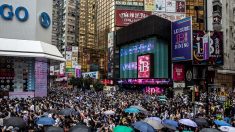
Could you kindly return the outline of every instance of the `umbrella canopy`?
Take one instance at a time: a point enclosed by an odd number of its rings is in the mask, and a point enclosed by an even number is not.
[[[166,125],[172,126],[176,128],[178,127],[178,122],[173,120],[166,119],[162,121],[162,123],[165,127],[165,125],[168,126]]]
[[[201,132],[221,132],[219,130],[212,128],[203,128],[203,129],[199,131]]]
[[[145,122],[152,126],[154,129],[158,130],[163,128],[163,124],[162,126],[161,122],[148,118],[147,118],[143,121]]]
[[[58,110],[54,109],[52,109],[47,112],[50,113],[57,114],[58,112]]]
[[[135,108],[141,111],[146,112],[147,112],[147,110],[141,106],[130,106],[130,108]]]
[[[72,112],[76,111],[75,110],[71,108],[68,108],[64,109],[58,112],[60,113],[57,114],[62,115],[69,116],[73,113]]]
[[[214,123],[219,126],[231,126],[231,125],[224,121],[220,120],[215,120]]]
[[[161,122],[162,120],[158,117],[148,117],[148,119],[155,120]],[[146,119],[147,119],[147,118],[146,117]]]
[[[222,126],[218,128],[223,132],[235,132],[235,127],[226,126]]]
[[[159,99],[159,101],[164,102],[168,101],[165,99]]]
[[[48,127],[45,132],[64,132],[64,130],[63,129],[59,127],[51,126],[52,127]]]
[[[114,115],[115,113],[115,112],[111,110],[108,110],[103,113],[106,115]]]
[[[189,119],[180,119],[179,122],[180,123],[187,126],[193,127],[197,127],[197,124],[193,121]]]
[[[155,132],[154,128],[150,125],[148,123],[141,121],[137,121],[139,122],[135,122],[133,125],[134,128],[142,132]]]
[[[69,132],[91,132],[91,128],[88,127],[84,125],[78,124],[80,125],[73,126],[75,127],[70,128]]]
[[[113,130],[115,132],[133,132],[135,131],[131,128],[126,126],[121,126],[120,125],[116,126]]]
[[[11,126],[21,128],[25,128],[26,127],[26,123],[25,122],[22,118],[18,117],[11,117],[7,119],[4,119],[3,121],[3,125],[7,127]]]
[[[171,130],[176,131],[178,129],[175,127],[167,124],[163,124],[164,128],[167,128]]]
[[[158,96],[158,98],[165,99],[167,97],[164,95],[162,96]]]
[[[52,125],[56,123],[54,119],[49,117],[43,117],[39,118],[36,122],[36,124],[47,125]]]
[[[197,118],[193,119],[198,126],[206,127],[210,126],[209,125],[206,119],[202,118]]]
[[[141,111],[135,108],[126,108],[124,111],[124,112],[129,113],[139,113]]]

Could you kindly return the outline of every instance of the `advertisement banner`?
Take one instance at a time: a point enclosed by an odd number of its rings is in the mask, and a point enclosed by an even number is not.
[[[174,82],[173,84],[173,88],[185,88],[185,83],[183,82]]]
[[[207,65],[205,64],[212,65],[222,65],[223,63],[223,36],[222,32],[211,32],[207,33],[204,31],[194,31],[193,34],[193,64],[198,65]],[[210,36],[209,38],[207,37]]]
[[[72,46],[72,52],[78,52],[78,47],[76,46]]]
[[[71,61],[72,59],[72,51],[67,51],[66,54],[66,60],[67,60]]]
[[[145,0],[144,3],[144,7],[145,11],[149,11],[153,12],[155,9],[155,3],[154,5],[155,0]]]
[[[137,65],[138,69],[138,78],[148,78],[152,77],[151,74],[153,72],[152,69],[152,60],[153,60],[151,56],[151,54],[145,54],[147,55],[142,55],[138,56],[137,64],[138,66]]]
[[[66,68],[72,68],[72,61],[66,61]]]
[[[64,70],[65,72],[64,68],[65,70],[65,63],[60,63],[60,68],[59,73],[60,75],[64,75]]]
[[[185,75],[184,70],[184,65],[182,64],[173,64],[173,80],[176,81],[184,81],[185,80],[185,76],[183,75]]]
[[[186,11],[186,2],[184,1],[176,1],[176,12],[179,13],[185,13]]]
[[[172,23],[172,61],[174,62],[181,61],[185,61],[192,60],[192,26],[192,22],[191,17],[188,17],[186,18]]]
[[[82,73],[82,75],[84,78],[89,77],[93,78],[94,79],[98,79],[99,78],[99,74],[98,73],[100,72],[97,71],[95,72],[90,72]]]
[[[176,11],[176,1],[174,0],[166,0],[166,12],[170,12],[175,13]]]
[[[44,62],[42,62],[36,61],[35,64],[35,97],[46,97],[47,95],[47,70],[48,64]]]
[[[165,12],[166,10],[166,1],[164,0],[155,0],[156,4],[155,2],[156,6],[155,4],[156,8],[156,11],[159,12]]]
[[[76,77],[80,78],[81,76],[81,69],[77,69],[76,67]]]
[[[72,51],[72,46],[66,46],[66,51]]]
[[[131,24],[147,17],[150,16],[152,12],[148,11],[144,11],[130,10],[116,10],[115,13],[116,20],[115,21],[116,26],[121,26],[119,27],[128,26],[130,24]]]

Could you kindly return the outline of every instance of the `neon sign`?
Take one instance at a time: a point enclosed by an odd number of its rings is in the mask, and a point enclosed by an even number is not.
[[[171,79],[122,79],[117,82],[120,84],[127,84],[146,85],[144,84],[149,85],[171,85],[173,84]]]
[[[165,91],[161,88],[157,87],[146,87],[144,90],[145,93],[148,94],[158,94],[158,95],[163,93]]]

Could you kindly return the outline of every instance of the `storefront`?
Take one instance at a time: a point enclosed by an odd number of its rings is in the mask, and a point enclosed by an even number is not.
[[[38,1],[37,0],[27,1],[21,0],[17,1],[13,0],[4,0],[0,2],[0,8],[3,10],[0,10],[1,17],[0,18],[0,44],[0,97],[20,98],[35,97],[43,97],[47,96],[47,89],[49,85],[49,69],[51,61],[58,62],[65,61],[62,55],[56,47],[56,46],[49,44],[51,43],[52,29],[51,23],[52,13],[52,3],[46,0],[42,0]]]
[[[170,35],[171,27],[171,22],[165,19],[155,16],[151,16],[149,17],[117,31],[116,35],[117,39],[116,45],[119,49],[119,56],[114,58],[119,60],[119,70],[118,84],[120,88],[132,90],[141,90],[146,93],[151,94],[161,94],[166,93],[167,89],[172,86],[171,73],[171,61],[170,56],[171,50],[170,43],[171,33]],[[138,33],[141,31],[141,34]],[[164,32],[164,34],[161,33]]]

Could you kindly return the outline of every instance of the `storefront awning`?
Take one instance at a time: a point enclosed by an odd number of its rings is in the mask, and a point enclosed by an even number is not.
[[[0,38],[0,56],[8,56],[25,57],[29,57],[42,58],[46,58],[52,60],[61,61],[65,61],[64,57],[62,55],[59,51],[56,46],[46,43],[40,41],[26,40],[10,39]]]

